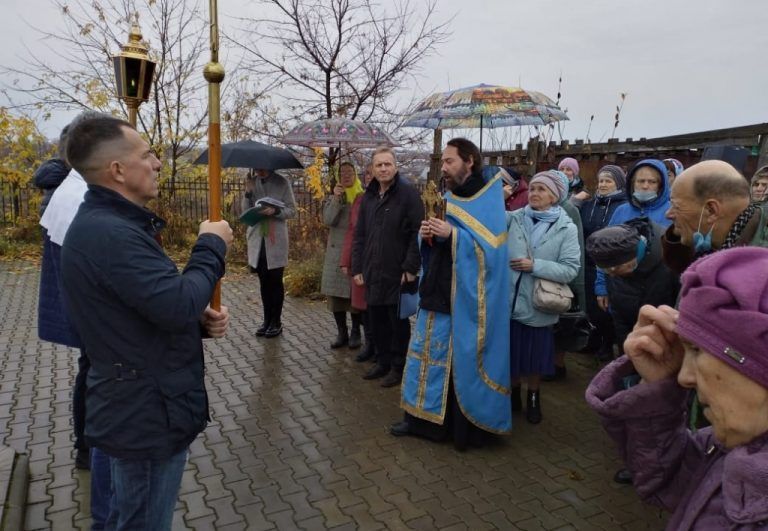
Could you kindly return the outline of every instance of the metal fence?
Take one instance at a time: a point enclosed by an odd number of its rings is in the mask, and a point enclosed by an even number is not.
[[[38,214],[38,207],[42,198],[42,192],[30,184],[31,185],[19,185],[15,183],[5,181],[0,179],[0,224],[4,225],[15,224],[20,220],[32,218]]]
[[[172,184],[167,182],[160,185],[160,200],[173,208],[174,213],[185,219],[192,220],[202,220],[208,218],[208,182],[177,180]],[[22,186],[0,179],[0,225],[15,225],[22,221],[36,218],[40,201],[43,193],[30,183]],[[321,212],[321,201],[314,199],[311,193],[302,180],[293,181],[293,190],[297,207],[297,216],[293,222],[302,225],[308,222],[318,220]],[[245,192],[245,181],[239,179],[222,183],[222,203],[225,217],[236,218],[241,212],[241,200]]]

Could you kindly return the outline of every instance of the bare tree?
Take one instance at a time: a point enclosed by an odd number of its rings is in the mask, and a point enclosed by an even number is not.
[[[259,92],[279,95],[279,103],[262,114],[260,122],[269,128],[258,133],[267,136],[283,135],[286,127],[311,119],[340,116],[392,125],[400,119],[391,106],[391,98],[419,69],[420,63],[449,37],[448,22],[436,22],[436,0],[426,0],[418,11],[409,0],[393,0],[383,5],[373,0],[261,0],[260,4],[273,14],[262,19],[242,18],[244,25],[240,35],[229,38],[244,51],[243,67],[261,82]]]
[[[111,58],[126,41],[130,24],[137,12],[141,14],[140,22],[144,37],[150,44],[150,53],[157,62],[151,100],[140,108],[138,127],[168,162],[167,170],[172,189],[178,172],[180,160],[199,143],[205,133],[207,105],[202,70],[208,35],[205,17],[197,2],[188,0],[52,0],[62,14],[60,30],[42,33],[52,62],[29,51],[26,68],[3,68],[4,78],[13,80],[4,90],[9,97],[14,94],[24,100],[23,105],[51,110],[91,108],[118,115],[127,115],[126,109],[114,95],[114,73]]]

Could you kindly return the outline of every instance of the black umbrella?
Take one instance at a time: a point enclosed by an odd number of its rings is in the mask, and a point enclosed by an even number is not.
[[[221,161],[221,167],[234,167],[273,170],[282,169],[303,168],[303,166],[289,150],[272,146],[251,140],[245,140],[221,145],[222,156]],[[208,164],[208,150],[206,150],[193,162],[197,164]]]

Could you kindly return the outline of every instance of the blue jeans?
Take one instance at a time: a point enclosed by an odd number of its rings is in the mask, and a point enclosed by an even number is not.
[[[149,530],[158,531],[171,529],[174,509],[177,500],[184,468],[189,450],[186,449],[164,460],[134,460],[109,457],[112,477],[112,496],[109,515],[105,529],[118,531],[129,530]]]
[[[91,448],[91,466],[90,470],[91,480],[91,510],[92,522],[91,531],[99,531],[104,530],[109,513],[112,494],[110,463],[110,457],[97,448]]]

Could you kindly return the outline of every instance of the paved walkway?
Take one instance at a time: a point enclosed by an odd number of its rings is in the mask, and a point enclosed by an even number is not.
[[[271,340],[257,338],[251,333],[260,321],[257,280],[251,275],[233,275],[224,282],[223,298],[234,317],[228,338],[207,343],[207,378],[213,421],[192,446],[174,519],[174,529],[258,530],[263,529],[580,529],[662,529],[663,517],[657,510],[641,504],[631,488],[612,484],[611,477],[619,464],[612,446],[583,402],[583,389],[595,369],[587,357],[570,357],[568,382],[543,387],[543,424],[533,427],[517,416],[514,434],[487,447],[458,454],[450,444],[435,444],[412,438],[395,439],[387,434],[387,425],[400,417],[398,389],[384,389],[359,377],[367,367],[354,362],[349,351],[329,351],[333,322],[322,303],[287,299],[284,336]],[[30,454],[31,475],[25,529],[87,529],[89,525],[88,473],[74,470],[70,417],[70,388],[74,379],[76,354],[69,349],[38,341],[36,334],[37,266],[0,262],[0,443]]]

